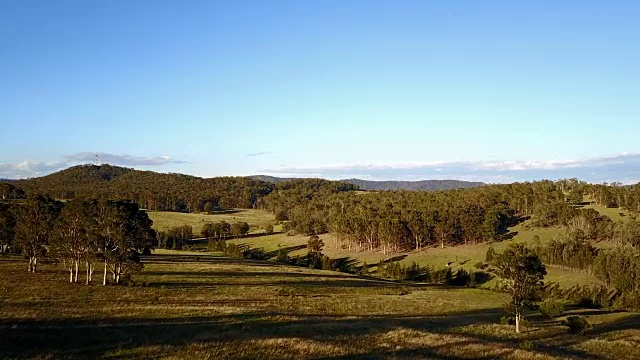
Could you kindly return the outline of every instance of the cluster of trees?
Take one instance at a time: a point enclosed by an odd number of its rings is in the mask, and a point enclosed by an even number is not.
[[[24,190],[16,186],[11,183],[5,182],[0,182],[0,200],[9,200],[24,199],[26,198],[26,194]]]
[[[212,239],[225,239],[231,237],[239,238],[248,234],[250,230],[250,225],[246,222],[239,221],[233,223],[229,223],[225,221],[218,221],[220,222],[208,223],[204,224],[201,230],[201,234],[203,238]]]
[[[61,263],[69,269],[71,282],[78,282],[80,266],[84,265],[86,272],[86,283],[90,283],[98,261],[104,264],[103,285],[107,284],[107,273],[110,272],[114,283],[119,283],[141,267],[139,260],[139,254],[150,250],[154,245],[156,236],[146,212],[142,211],[135,202],[75,199],[65,203],[57,201],[45,196],[32,196],[22,203],[16,203],[11,206],[3,205],[0,217],[5,222],[12,216],[10,222],[13,226],[4,227],[2,234],[4,240],[13,250],[22,252],[29,260],[28,271],[36,272],[39,261],[43,258],[47,258],[57,263]]]
[[[634,221],[617,225],[614,237],[616,246],[603,249],[594,247],[592,243],[586,240],[582,231],[569,229],[564,235],[543,246],[539,245],[534,248],[535,253],[547,264],[554,266],[560,266],[567,269],[574,269],[596,275],[602,282],[606,291],[611,293],[607,299],[608,303],[616,301],[618,306],[633,309],[640,309],[640,300],[640,241],[640,224]],[[597,293],[602,303],[602,291],[597,288]]]
[[[25,190],[29,193],[38,193],[47,194],[55,198],[68,200],[77,197],[135,201],[145,209],[152,210],[191,212],[211,211],[230,208],[254,208],[260,199],[273,191],[275,186],[269,183],[245,177],[230,177],[204,178],[179,174],[166,174],[108,165],[79,165],[47,176],[11,182],[16,186]]]
[[[287,229],[307,235],[318,234],[329,231],[334,234],[340,247],[345,247],[355,251],[380,250],[385,253],[420,249],[427,246],[437,245],[441,246],[480,242],[499,238],[511,224],[524,217],[545,212],[548,204],[559,203],[568,208],[562,191],[553,181],[486,186],[476,188],[431,192],[393,191],[369,193],[361,195],[347,189],[338,189],[330,187],[317,189],[300,187],[283,188],[274,192],[262,199],[260,206],[273,212],[278,220],[288,220]],[[554,225],[563,220],[556,217],[545,221],[549,225]]]
[[[184,225],[180,226],[176,226],[172,227],[166,231],[157,231],[157,248],[180,250],[190,240],[194,238],[193,229],[192,225]]]

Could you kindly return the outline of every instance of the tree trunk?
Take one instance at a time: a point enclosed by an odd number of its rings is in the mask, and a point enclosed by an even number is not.
[[[74,282],[76,282],[77,284],[78,280],[79,264],[78,265],[79,261],[77,259],[75,262],[75,275]]]
[[[515,319],[515,321],[516,333],[520,334],[520,326],[521,314],[520,310],[516,310]]]
[[[70,277],[69,279],[70,283],[73,283],[73,267],[71,263],[69,269],[70,273]]]
[[[31,257],[29,257],[28,272],[32,272],[32,270],[33,258]]]
[[[37,257],[34,257],[32,271],[34,273],[36,273],[37,269]]]
[[[106,286],[107,284],[107,261],[105,261],[104,264],[104,273],[103,282],[103,286]]]
[[[88,261],[86,263],[86,285],[89,285],[90,281],[90,265]]]

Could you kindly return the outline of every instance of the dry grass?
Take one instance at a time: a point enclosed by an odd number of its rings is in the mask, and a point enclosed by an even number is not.
[[[165,251],[146,258],[144,272],[136,276],[137,286],[127,287],[69,284],[64,269],[45,264],[39,274],[28,274],[23,259],[0,259],[0,358],[102,358],[295,359],[305,358],[348,359],[396,358],[407,359],[441,358],[446,359],[491,358],[525,359],[583,358],[636,359],[640,357],[640,335],[637,329],[639,314],[598,311],[582,311],[595,326],[583,336],[570,335],[556,322],[531,319],[531,324],[522,335],[515,335],[511,326],[498,324],[506,296],[491,291],[401,284],[357,277],[346,274],[217,257],[202,254]],[[525,340],[531,341],[530,348],[522,345]]]

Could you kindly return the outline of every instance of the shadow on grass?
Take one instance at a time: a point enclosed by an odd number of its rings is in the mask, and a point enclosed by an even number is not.
[[[445,347],[480,343],[490,347],[495,345],[504,349],[503,355],[518,347],[518,340],[487,334],[465,333],[460,327],[494,323],[503,312],[502,308],[492,308],[433,316],[385,316],[347,317],[266,312],[201,317],[101,319],[63,319],[52,321],[1,319],[0,324],[0,355],[4,357],[101,357],[112,351],[134,349],[139,347],[159,345],[180,346],[196,343],[214,342],[220,344],[251,340],[292,338],[297,341],[306,339],[330,343],[348,342],[352,344],[361,337],[385,334],[396,329],[411,329],[430,333],[463,337],[458,343],[436,344],[407,349],[397,348],[393,349],[373,347],[365,354],[358,351],[343,356],[327,357],[327,359],[367,359],[383,357],[460,359],[465,358],[484,358],[470,353],[460,357],[450,355]],[[574,348],[537,344],[534,351],[572,358],[595,358]],[[618,329],[631,327],[634,319],[629,319],[613,328]],[[602,331],[611,331],[607,327]],[[492,355],[485,358],[496,358]]]

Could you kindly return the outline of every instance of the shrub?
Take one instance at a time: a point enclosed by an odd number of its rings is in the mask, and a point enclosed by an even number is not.
[[[265,233],[269,235],[269,234],[273,234],[274,232],[274,226],[269,224],[265,226]]]
[[[529,351],[529,350],[533,350],[534,346],[534,344],[532,341],[528,340],[525,340],[520,343],[520,347],[521,349]]]
[[[265,259],[269,257],[265,254],[263,249],[261,248],[256,248],[252,249],[249,249],[243,252],[242,254],[245,259],[265,260]]]
[[[225,249],[225,254],[232,257],[242,258],[243,257],[243,253],[240,248],[240,247],[234,244],[228,244]]]
[[[540,313],[550,318],[553,318],[564,312],[565,308],[564,309],[564,304],[556,299],[552,298],[548,298],[543,301],[539,306]]]
[[[478,262],[473,266],[477,269],[484,269],[486,265],[485,264],[485,263],[480,261]]]
[[[587,329],[591,327],[591,326],[587,320],[584,316],[569,316],[562,324],[570,328],[569,329],[570,333],[575,334],[581,334]]]
[[[514,325],[515,323],[515,319],[516,318],[505,315],[500,318],[500,324],[503,325]]]
[[[287,252],[282,249],[279,249],[275,261],[280,263],[289,264],[293,261],[292,260],[288,255]]]

